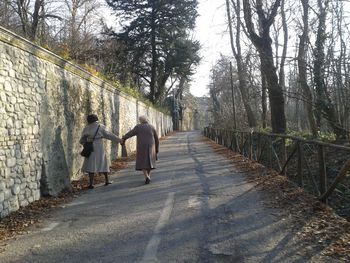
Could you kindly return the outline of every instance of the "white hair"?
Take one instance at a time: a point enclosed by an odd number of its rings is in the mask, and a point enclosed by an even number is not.
[[[139,116],[139,121],[142,123],[148,123],[148,119],[147,116],[146,116],[142,115],[144,116]]]

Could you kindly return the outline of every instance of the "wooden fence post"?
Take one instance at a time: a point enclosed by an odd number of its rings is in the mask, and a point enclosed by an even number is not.
[[[297,178],[298,184],[301,188],[303,186],[303,182],[302,167],[302,162],[303,158],[302,154],[303,154],[302,150],[302,146],[300,141],[298,141],[297,144]]]
[[[282,161],[280,162],[284,164],[287,160],[287,156],[286,143],[286,139],[284,138],[282,138]],[[286,174],[287,167],[286,167],[283,172],[283,175],[287,175]]]
[[[321,196],[327,191],[327,181],[326,166],[325,157],[324,146],[322,145],[318,145],[318,153],[319,171],[320,188],[320,192]],[[327,198],[325,201],[327,202]]]
[[[269,135],[268,137],[269,149],[268,155],[269,153],[268,159],[269,157],[269,168],[272,169],[273,167],[273,160],[272,155],[273,147],[272,143],[273,145],[272,139]]]
[[[234,131],[234,148],[235,152],[238,152],[238,146],[237,135],[237,131]]]
[[[252,154],[253,140],[252,132],[250,132],[249,135],[249,159],[252,159]]]
[[[261,152],[260,154],[261,148],[261,134],[258,134],[257,142],[256,157],[256,161],[258,161],[259,163]]]
[[[347,173],[350,169],[350,160],[348,160],[342,167],[339,173],[335,179],[327,190],[327,191],[318,199],[324,202],[333,192],[338,184],[339,183],[346,178],[347,174]]]

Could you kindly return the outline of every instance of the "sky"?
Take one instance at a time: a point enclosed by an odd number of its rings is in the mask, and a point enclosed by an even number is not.
[[[227,28],[227,24],[225,0],[199,0],[198,12],[199,16],[197,20],[196,28],[194,34],[195,39],[199,40],[202,46],[200,54],[202,58],[200,65],[198,66],[195,75],[191,77],[193,79],[190,84],[190,90],[193,95],[200,97],[208,94],[207,86],[209,83],[210,70],[212,66],[219,57],[220,53],[226,55],[232,55],[230,48],[229,35]]]

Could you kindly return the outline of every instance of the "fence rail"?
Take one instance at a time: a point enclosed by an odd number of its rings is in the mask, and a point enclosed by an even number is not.
[[[350,214],[350,181],[348,177],[350,168],[350,147],[322,142],[314,140],[308,140],[289,135],[257,132],[248,132],[207,127],[204,130],[204,135],[217,143],[222,145],[228,148],[279,172],[310,192],[314,194],[323,202],[335,202],[335,209],[339,206],[348,211],[346,214]]]

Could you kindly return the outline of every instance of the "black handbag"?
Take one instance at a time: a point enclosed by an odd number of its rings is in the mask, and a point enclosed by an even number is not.
[[[80,154],[84,157],[87,158],[90,156],[93,151],[93,141],[95,138],[100,127],[100,125],[99,125],[94,136],[92,141],[90,142],[84,142],[83,147],[83,149]]]

